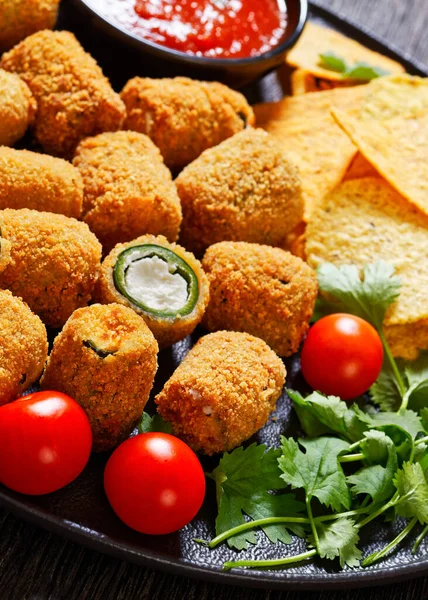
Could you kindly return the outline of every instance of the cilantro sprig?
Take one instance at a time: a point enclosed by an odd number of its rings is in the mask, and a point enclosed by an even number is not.
[[[387,310],[397,300],[401,284],[392,266],[380,261],[364,268],[362,272],[350,265],[339,267],[329,264],[322,264],[317,271],[321,295],[317,303],[316,318],[335,312],[347,312],[364,318],[376,328],[383,342],[387,359],[380,376],[370,391],[372,402],[362,408],[356,403],[351,405],[334,396],[325,396],[315,391],[304,398],[299,392],[287,390],[306,437],[298,440],[282,437],[280,449],[275,450],[253,444],[246,449],[240,448],[224,455],[219,465],[210,476],[216,484],[219,513],[216,523],[216,537],[205,544],[212,548],[226,540],[233,549],[242,550],[258,541],[254,530],[261,529],[272,542],[290,543],[292,533],[306,540],[307,550],[298,555],[263,561],[242,559],[225,563],[224,568],[245,567],[278,567],[305,561],[317,556],[326,559],[338,559],[342,567],[368,566],[390,554],[420,523],[423,527],[411,550],[416,553],[428,533],[428,353],[422,352],[417,360],[410,362],[394,359],[385,338],[383,324]],[[386,517],[392,521],[399,517],[407,519],[406,525],[392,541],[379,551],[364,557],[359,546],[359,531],[375,520]],[[291,490],[304,497],[304,503],[298,502]]]
[[[347,64],[344,59],[333,52],[319,53],[319,66],[325,69],[340,73],[344,79],[351,79],[364,81],[368,81],[383,76],[391,74],[390,72],[378,67],[369,64],[365,62],[357,62],[352,65]]]

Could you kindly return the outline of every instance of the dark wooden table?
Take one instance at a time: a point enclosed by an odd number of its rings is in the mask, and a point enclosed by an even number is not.
[[[209,599],[236,600],[375,600],[423,600],[428,598],[428,577],[397,585],[371,589],[327,593],[285,592],[243,589],[206,583],[159,573],[101,555],[30,525],[0,509],[0,600],[145,600],[205,600]],[[423,63],[428,64],[428,4],[427,0],[317,0],[317,4],[334,10],[358,24],[363,24],[379,35],[391,41],[398,47]]]

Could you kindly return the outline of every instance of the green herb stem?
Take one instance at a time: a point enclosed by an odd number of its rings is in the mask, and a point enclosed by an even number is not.
[[[313,536],[317,553],[319,553],[319,539],[318,534],[314,520],[312,512],[312,510],[310,502],[310,497],[306,496],[305,500],[306,504],[307,512],[309,519]]]
[[[400,410],[407,407],[408,398],[404,407],[403,405],[405,395],[406,393],[406,387],[402,378],[399,370],[391,351],[382,329],[377,329],[382,342],[384,349],[386,355],[390,364],[396,380],[397,384],[399,388],[400,395],[403,400]]]
[[[415,554],[418,550],[424,538],[427,536],[428,532],[428,524],[423,530],[416,540],[412,548],[412,554]]]
[[[417,440],[414,442],[416,446],[421,444],[428,443],[428,436],[421,438]]]
[[[361,507],[358,509],[328,515],[320,516],[314,518],[314,522],[321,522],[349,517],[358,516],[366,513],[371,511],[373,507],[373,503],[372,505]]]
[[[284,566],[303,561],[312,558],[317,555],[317,551],[314,549],[301,554],[286,558],[279,559],[261,560],[246,560],[225,562],[222,569],[229,570],[236,567],[254,567],[258,568],[265,567],[277,567]]]
[[[365,439],[365,437],[360,440],[359,440],[352,444],[348,447],[348,452],[352,453],[355,450],[359,448],[361,444]]]
[[[365,458],[363,454],[362,453],[358,453],[356,454],[351,454],[347,455],[339,456],[339,462],[342,463],[347,463],[351,462],[360,461],[364,459]]]
[[[377,510],[370,514],[364,519],[359,523],[356,524],[356,527],[359,529],[363,527],[376,518],[382,514],[390,508],[396,505],[401,499],[398,492],[396,492],[391,500],[386,504],[382,506]]]
[[[409,534],[418,521],[417,517],[414,517],[407,525],[397,537],[389,543],[386,547],[379,551],[368,556],[361,564],[364,567],[368,566],[379,560],[387,555],[394,550],[397,545]]]

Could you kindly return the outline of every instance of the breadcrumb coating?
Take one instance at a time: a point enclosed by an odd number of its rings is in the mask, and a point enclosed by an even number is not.
[[[5,70],[18,73],[29,87],[37,102],[38,107],[34,129],[35,137],[49,154],[66,158],[71,157],[77,145],[83,138],[106,131],[115,131],[120,129],[125,115],[125,107],[96,62],[89,54],[85,52],[73,34],[67,31],[51,31],[45,30],[31,35],[3,56],[0,65]]]
[[[159,148],[168,167],[175,171],[181,169],[194,160],[206,149],[216,145],[255,123],[254,114],[243,95],[220,83],[196,81],[183,77],[177,77],[173,79],[153,79],[136,77],[128,81],[121,93],[121,97],[126,106],[127,112],[124,128],[147,134]]]
[[[11,48],[26,37],[40,30],[53,28],[57,19],[59,0],[0,0],[0,54],[5,51]]]
[[[114,302],[122,304],[131,308],[142,317],[154,335],[159,344],[160,348],[168,347],[186,337],[194,330],[201,320],[209,300],[209,283],[200,263],[192,254],[176,243],[169,243],[165,237],[161,236],[145,235],[136,239],[131,242],[117,245],[104,260],[101,266],[100,276],[94,294],[94,300],[104,304]],[[178,315],[174,318],[157,317],[153,314],[148,314],[131,302],[116,289],[113,277],[113,271],[119,256],[126,249],[143,244],[155,244],[171,250],[184,260],[193,271],[198,279],[199,297],[193,310],[190,314],[183,316]]]
[[[171,242],[177,239],[182,217],[180,201],[170,172],[164,164],[159,150],[147,136],[132,131],[120,131],[113,133],[104,133],[81,142],[77,148],[73,164],[79,171],[83,179],[85,191],[84,196],[83,218],[101,242],[105,252],[110,251],[117,243],[130,241],[141,235],[148,233],[165,235]]]
[[[14,297],[11,292],[0,290],[0,329],[1,333],[0,352],[0,406],[18,397],[38,379],[42,371],[47,357],[48,347],[47,335],[45,327],[41,321],[20,298]]]
[[[71,396],[83,407],[87,414],[93,430],[93,449],[97,452],[112,449],[129,436],[142,414],[151,390],[157,368],[157,343],[147,326],[131,309],[117,304],[104,306],[96,304],[75,311],[55,340],[41,383],[42,388],[58,390]]]
[[[80,215],[83,198],[83,183],[79,171],[65,160],[25,150],[17,150],[5,147],[0,147],[0,209],[9,208],[19,209],[26,208],[57,213],[76,218]]]
[[[201,324],[210,331],[222,329],[247,332],[261,338],[280,356],[288,356],[298,351],[301,342],[309,327],[309,322],[313,312],[318,289],[316,273],[299,258],[279,248],[241,242],[222,242],[209,247],[203,259],[202,264],[210,282],[210,300]]]
[[[11,146],[23,137],[28,127],[33,123],[37,106],[36,102],[32,95],[30,90],[26,84],[22,81],[18,75],[0,69],[0,146]]]
[[[86,224],[62,215],[25,209],[16,210],[6,209],[0,212],[1,249],[0,254],[0,288],[7,289],[24,300],[46,325],[53,327],[61,327],[76,308],[84,306],[89,302],[99,271],[101,255],[101,246]]]
[[[285,381],[286,371],[283,363],[263,341],[246,333],[228,332],[222,331],[202,337],[181,363],[160,393],[155,398],[159,412],[165,420],[171,423],[174,434],[181,438],[195,450],[210,455],[220,452],[232,450],[257,432],[267,421],[270,413],[274,410]]]
[[[277,246],[303,218],[303,202],[300,190],[300,181],[296,167],[289,161],[281,146],[272,136],[259,129],[247,129],[215,147],[205,151],[201,156],[183,170],[176,180],[177,190],[182,203],[183,217],[180,240],[186,248],[199,255],[209,246],[220,241],[244,241]]]

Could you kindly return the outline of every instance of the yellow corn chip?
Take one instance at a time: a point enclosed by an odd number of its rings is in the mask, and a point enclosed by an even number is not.
[[[332,52],[345,61],[350,67],[359,62],[365,63],[373,67],[380,68],[390,73],[397,73],[404,72],[404,68],[397,62],[367,48],[338,32],[315,24],[310,21],[306,25],[304,31],[296,44],[287,55],[286,61],[288,65],[306,70],[316,76],[331,80],[343,80],[342,74],[328,69],[323,68],[319,65],[320,55]]]
[[[406,74],[397,75],[375,79],[366,87],[366,93],[362,100],[361,105],[358,111],[358,118],[363,119],[369,119],[373,118],[379,120],[389,119],[398,116],[417,116],[424,112],[428,112],[428,78],[423,78]]]
[[[388,310],[385,321],[386,331],[393,341],[394,351],[398,355],[403,355],[407,347],[409,355],[415,354],[418,348],[428,348],[428,335],[424,337],[421,331],[428,331],[428,217],[412,206],[381,178],[364,178],[344,182],[325,198],[307,225],[305,250],[309,266],[316,267],[323,262],[331,262],[335,264],[353,264],[360,266],[380,260],[393,264],[402,282],[401,292],[397,302]]]
[[[355,119],[342,110],[333,109],[333,114],[339,123],[348,134],[361,153],[388,182],[409,201],[428,214],[428,112],[422,113],[417,116],[399,116],[389,119],[382,120],[368,119]]]
[[[356,153],[356,148],[349,138],[336,123],[331,114],[332,108],[351,109],[357,104],[359,107],[366,85],[345,89],[340,89],[288,97],[276,103],[261,104],[254,107],[257,124],[272,134],[282,143],[290,158],[299,167],[302,183],[302,190],[305,203],[305,219],[307,219],[316,204],[341,181]]]
[[[379,173],[375,169],[359,151],[353,160],[344,176],[343,181],[368,177],[380,177]]]

